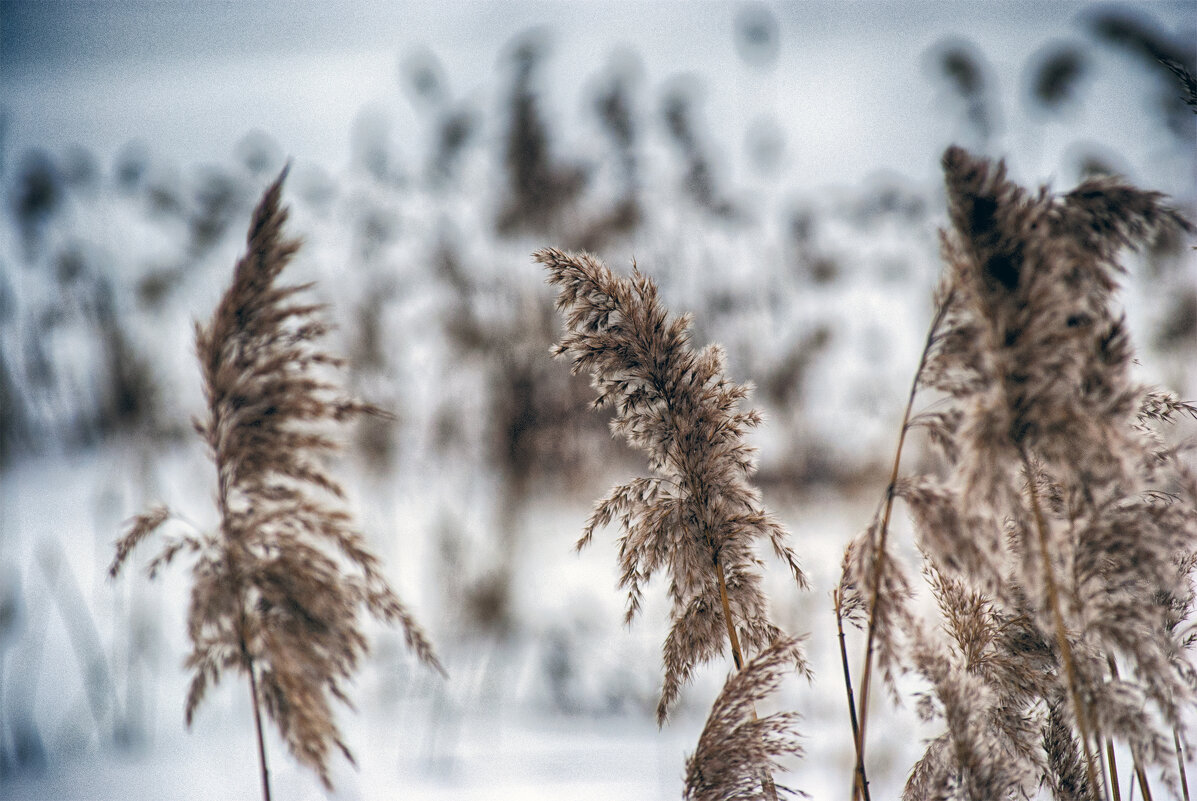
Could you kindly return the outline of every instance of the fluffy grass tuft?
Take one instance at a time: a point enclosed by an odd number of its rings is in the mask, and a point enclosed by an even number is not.
[[[297,299],[310,285],[278,285],[277,280],[300,246],[282,233],[288,212],[279,205],[285,169],[255,208],[247,237],[247,253],[237,262],[232,283],[208,323],[196,327],[196,347],[204,384],[207,414],[194,422],[216,468],[219,523],[215,531],[170,538],[150,564],[151,576],[182,551],[192,556],[192,590],[187,624],[192,648],[185,665],[194,673],[184,709],[188,726],[208,691],[230,670],[246,675],[252,690],[265,797],[270,796],[259,709],[264,707],[292,753],[330,788],[329,757],[334,749],[354,761],[333,718],[333,701],[349,704],[345,689],[369,648],[361,626],[363,613],[403,628],[408,644],[420,660],[440,671],[440,665],[427,638],[391,588],[344,505],[344,491],[325,466],[325,458],[340,448],[334,432],[355,417],[386,413],[345,393],[335,376],[342,363],[318,344],[330,327],[319,317],[324,307]],[[171,519],[167,508],[158,507],[135,519],[117,545],[110,573],[115,578],[135,546]]]

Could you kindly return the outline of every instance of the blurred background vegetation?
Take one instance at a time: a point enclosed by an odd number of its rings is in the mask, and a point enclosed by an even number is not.
[[[640,464],[609,436],[587,385],[547,355],[560,325],[529,253],[541,246],[591,250],[622,271],[634,260],[657,281],[672,309],[694,313],[697,340],[723,343],[735,379],[752,381],[768,422],[758,434],[766,499],[798,532],[798,549],[830,577],[842,544],[878,498],[938,271],[936,231],[944,216],[935,159],[949,141],[1008,160],[1020,180],[1066,188],[1088,175],[1115,174],[1170,193],[1191,216],[1197,199],[1197,127],[1172,63],[1194,72],[1197,13],[1191,4],[1001,6],[1006,16],[972,37],[967,4],[910,41],[892,22],[906,6],[853,4],[853,20],[880,14],[844,59],[802,76],[785,72],[795,48],[803,47],[804,14],[834,32],[834,5],[748,3],[654,7],[654,21],[673,15],[726,40],[729,61],[673,74],[665,56],[626,38],[580,48],[547,23],[479,48],[465,74],[461,51],[486,33],[393,50],[389,94],[341,122],[349,150],[330,164],[289,150],[274,131],[222,119],[224,157],[197,163],[178,158],[165,143],[136,137],[115,148],[38,145],[0,93],[0,724],[0,777],[38,773],[81,751],[144,747],[162,719],[176,726],[174,687],[182,600],[135,577],[112,587],[101,579],[122,520],[159,497],[205,524],[210,476],[188,421],[202,403],[191,343],[193,320],[207,315],[229,279],[253,203],[286,162],[293,229],[307,240],[295,270],[328,303],[356,390],[398,415],[398,423],[363,423],[346,459],[363,525],[457,674],[496,698],[509,694],[495,672],[531,671],[522,700],[558,715],[649,715],[656,693],[656,640],[618,634],[619,603],[609,559],[568,553],[592,500]],[[1126,297],[1147,379],[1192,398],[1197,391],[1197,269],[1190,243],[1167,238],[1133,259]],[[923,103],[862,104],[837,132],[865,140],[873,118],[919,117],[919,142],[894,142],[894,153],[919,153],[917,165],[873,149],[844,166],[844,183],[807,182],[802,170],[837,174],[801,136],[829,112],[793,98],[862,91],[888,52],[904,52]],[[54,96],[37,97],[36,67],[21,61],[38,20],[21,4],[2,5],[8,93],[53,115]],[[829,579],[804,599],[785,599],[780,617],[796,634],[827,627]],[[408,676],[400,643],[383,632],[376,652],[381,676]],[[820,530],[802,510],[834,507],[840,530]],[[564,16],[566,4],[529,4],[521,13]],[[376,691],[404,694],[413,686],[405,677]],[[593,657],[613,630],[615,656]],[[843,731],[831,688],[824,710]],[[586,4],[579,13],[600,15],[618,5]],[[186,85],[164,83],[163,104]],[[1016,62],[1002,35],[1022,41]],[[916,20],[935,12],[912,4]]]

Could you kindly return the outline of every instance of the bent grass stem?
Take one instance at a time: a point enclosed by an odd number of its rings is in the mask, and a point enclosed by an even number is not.
[[[852,801],[863,798],[868,801],[867,778],[864,762],[868,709],[876,631],[876,617],[880,601],[881,579],[887,553],[886,545],[902,454],[914,404],[922,376],[940,327],[945,319],[953,299],[953,294],[950,290],[938,302],[909,392],[887,490],[882,519],[878,531],[870,593],[864,668],[862,672],[860,699],[859,730],[856,740],[856,765]],[[851,686],[849,682],[848,691],[851,696]],[[850,677],[845,669],[845,679]]]
[[[838,587],[833,593],[833,601],[837,623],[837,630],[841,660],[847,697],[847,701],[854,746],[858,754],[860,753],[860,732],[847,652],[845,632],[843,626],[842,603],[842,597]],[[858,760],[857,768],[854,772],[853,789],[854,794],[859,790],[863,795],[864,801],[870,801],[868,785]]]

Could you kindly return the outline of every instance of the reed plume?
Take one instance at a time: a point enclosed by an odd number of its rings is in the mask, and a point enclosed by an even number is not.
[[[632,622],[640,607],[643,586],[660,570],[668,571],[672,624],[663,646],[664,682],[657,710],[658,724],[663,724],[680,691],[698,665],[723,655],[729,643],[737,670],[744,663],[744,650],[759,652],[781,634],[769,618],[755,542],[763,538],[788,568],[800,588],[807,581],[788,542],[788,533],[761,505],[759,493],[748,481],[755,467],[754,452],[743,440],[744,434],[762,421],[758,412],[738,408],[750,389],[725,378],[723,351],[714,344],[696,352],[690,345],[689,316],[671,316],[660,302],[655,284],[635,267],[631,277],[618,277],[592,256],[544,249],[533,257],[549,270],[548,282],[558,288],[557,307],[565,317],[566,331],[553,353],[571,360],[574,374],[589,370],[597,395],[595,407],[613,406],[612,432],[647,455],[651,474],[615,487],[595,508],[576,547],[583,548],[598,529],[618,519],[624,531],[619,541],[620,586],[628,592],[626,622]]]
[[[251,687],[264,796],[270,795],[260,709],[264,707],[294,756],[330,788],[329,755],[334,748],[354,761],[333,718],[333,700],[350,705],[345,689],[369,648],[362,630],[362,613],[403,628],[408,645],[425,664],[441,670],[428,639],[385,580],[379,560],[371,553],[344,505],[344,491],[323,464],[340,447],[334,431],[357,416],[386,413],[345,393],[334,374],[343,362],[322,349],[320,341],[330,328],[321,318],[324,306],[295,299],[312,285],[279,285],[276,281],[301,244],[283,236],[288,211],[279,205],[285,169],[255,208],[247,237],[247,252],[236,264],[233,281],[207,324],[196,326],[196,343],[207,403],[206,416],[194,422],[216,468],[219,524],[214,532],[190,533],[169,540],[150,564],[151,577],[184,550],[194,557],[188,627],[192,650],[185,663],[193,674],[184,712],[188,726],[206,694],[230,669],[246,675]],[[136,518],[117,546],[110,573],[114,578],[140,541],[168,522],[170,512],[162,506]]]
[[[784,636],[779,637],[730,677],[715,701],[699,739],[696,751],[687,759],[684,798],[688,801],[749,801],[753,799],[775,799],[780,795],[800,795],[799,791],[781,785],[761,783],[760,776],[769,776],[782,769],[781,757],[802,757],[803,748],[794,729],[800,716],[795,712],[783,712],[757,719],[755,705],[776,691],[786,674],[792,671],[795,664],[804,665],[798,640]]]
[[[911,417],[903,424],[922,423],[941,458],[944,474],[897,478],[886,494],[906,502],[943,624],[936,634],[907,616],[896,633],[870,614],[882,655],[920,673],[932,688],[920,709],[945,721],[946,733],[932,742],[907,784],[904,798],[1017,798],[1046,785],[1057,798],[1098,799],[1106,788],[1100,753],[1105,744],[1113,777],[1113,739],[1127,743],[1145,793],[1147,767],[1155,766],[1174,787],[1186,709],[1192,709],[1197,683],[1182,633],[1192,605],[1192,555],[1197,549],[1197,481],[1154,430],[1188,406],[1135,383],[1129,374],[1134,355],[1126,323],[1115,307],[1120,254],[1166,229],[1193,229],[1157,195],[1112,179],[1093,179],[1062,195],[1028,192],[1008,180],[1004,169],[951,147],[944,156],[951,229],[942,235],[946,292],[914,384],[941,396],[933,413]],[[877,565],[892,563],[871,538],[855,548],[879,554],[870,563],[847,557],[842,587],[877,586]],[[901,600],[881,593],[878,609],[900,608]]]

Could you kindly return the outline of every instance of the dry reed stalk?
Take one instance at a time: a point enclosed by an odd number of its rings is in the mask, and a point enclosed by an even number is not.
[[[318,346],[330,326],[318,317],[325,307],[293,299],[311,285],[278,286],[275,281],[299,248],[299,242],[282,236],[288,212],[279,205],[285,169],[255,208],[247,237],[247,252],[236,264],[233,281],[207,325],[197,325],[196,342],[207,402],[207,418],[194,421],[216,468],[219,523],[215,533],[190,533],[168,541],[148,566],[151,577],[183,550],[194,557],[188,628],[193,649],[185,664],[194,672],[184,712],[188,726],[209,687],[231,668],[248,676],[253,703],[264,798],[271,796],[260,712],[263,705],[293,754],[331,789],[327,760],[333,747],[354,762],[333,719],[332,700],[350,704],[344,690],[369,648],[361,627],[361,613],[403,628],[408,645],[424,664],[442,670],[427,638],[390,587],[344,506],[344,491],[322,463],[341,446],[330,434],[358,415],[386,415],[377,408],[347,395],[332,373],[343,364]],[[166,508],[160,506],[134,519],[118,543],[110,572],[115,578],[133,549],[172,517]]]
[[[1113,738],[1105,737],[1107,767],[1109,776],[1109,782],[1108,786],[1112,795],[1112,801],[1121,801],[1121,793],[1119,785],[1119,778]]]
[[[550,271],[548,281],[559,289],[557,307],[565,317],[566,331],[553,353],[571,359],[573,373],[589,371],[598,394],[595,407],[613,406],[612,432],[646,454],[652,474],[616,487],[597,504],[576,547],[583,548],[598,529],[618,519],[625,533],[619,540],[620,586],[628,591],[626,622],[631,622],[639,609],[643,584],[662,568],[668,572],[672,624],[663,647],[665,677],[656,716],[662,726],[674,701],[698,664],[714,659],[730,647],[737,669],[746,662],[741,645],[758,653],[781,635],[770,621],[754,541],[765,538],[802,589],[807,582],[787,541],[788,534],[761,505],[758,491],[747,482],[755,468],[754,452],[742,439],[747,430],[760,424],[760,413],[737,408],[750,390],[725,378],[722,349],[712,345],[696,352],[689,345],[689,316],[672,317],[659,302],[655,284],[635,268],[630,278],[618,277],[592,256],[544,249],[533,257]],[[772,781],[766,774],[759,779],[766,794]],[[798,671],[808,676],[805,662],[796,661]]]
[[[853,783],[853,795],[860,794],[865,801],[870,801],[871,797],[861,755],[861,738],[846,642],[846,638],[843,624],[845,616],[845,601],[843,588],[837,586],[833,591],[833,603],[837,624],[837,634],[850,723],[856,756],[856,766]]]
[[[942,288],[937,293],[934,313],[911,385],[900,428],[899,436],[879,524],[870,527],[869,532],[873,535],[873,566],[867,575],[869,594],[867,604],[868,611],[865,655],[861,681],[859,726],[855,720],[856,712],[852,710],[856,768],[852,799],[862,798],[869,801],[868,782],[864,759],[864,751],[873,664],[875,640],[881,615],[888,616],[886,607],[882,605],[882,578],[887,568],[888,552],[886,548],[890,522],[906,437],[911,427],[914,404],[931,354],[938,341],[938,334],[952,303],[951,290]],[[841,575],[841,585],[846,579],[850,564],[846,558]],[[845,678],[850,702],[852,693],[849,675],[845,664]],[[837,599],[843,595],[842,590],[837,589]],[[837,602],[837,621],[840,616]],[[880,624],[884,627],[889,625],[887,621]],[[843,636],[841,623],[840,640]]]
[[[1189,789],[1188,785],[1184,754],[1185,750],[1181,742],[1178,730],[1174,729],[1173,732],[1174,744],[1178,767],[1178,771],[1181,783],[1183,801],[1190,801]]]

